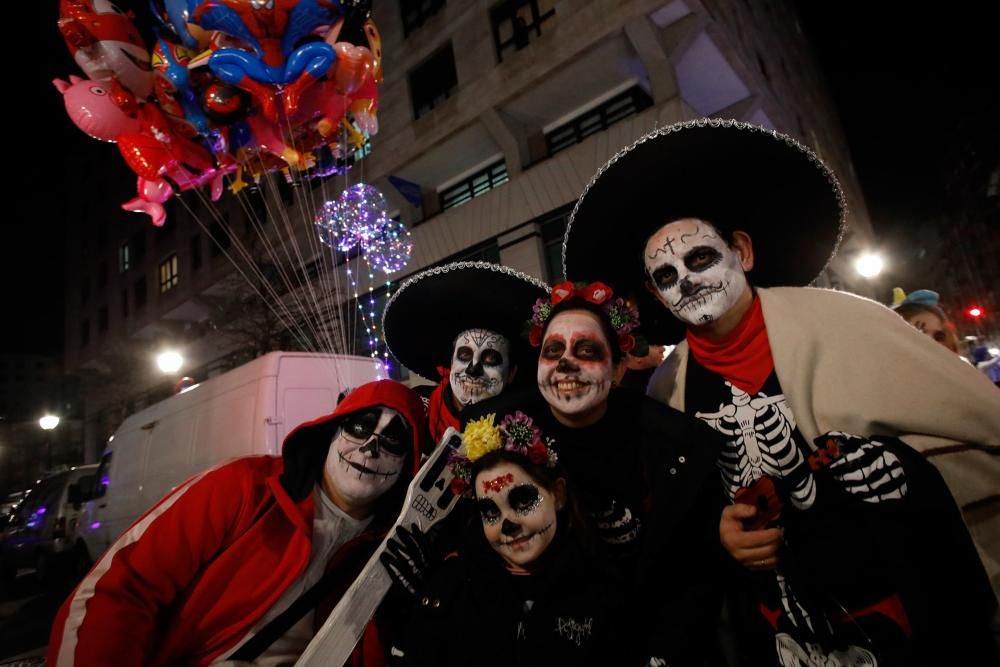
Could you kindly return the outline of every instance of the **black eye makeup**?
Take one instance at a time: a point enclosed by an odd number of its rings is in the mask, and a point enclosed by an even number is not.
[[[490,499],[478,499],[477,504],[483,523],[489,525],[494,525],[499,522],[501,518],[501,514],[500,510],[494,501]]]
[[[584,339],[577,341],[574,345],[574,356],[581,360],[594,361],[602,361],[606,358],[607,352],[603,345],[593,340]]]
[[[542,502],[542,497],[537,487],[533,484],[524,483],[513,487],[509,492],[507,497],[507,501],[514,513],[520,516],[524,516],[529,514],[539,507]]]
[[[673,266],[665,265],[653,271],[651,277],[655,285],[661,289],[668,289],[676,283],[677,279],[677,271]]]
[[[395,456],[403,456],[407,453],[410,440],[409,429],[405,422],[399,415],[395,415],[381,433],[374,433],[381,416],[381,411],[369,412],[360,413],[346,417],[342,425],[344,436],[357,443],[362,443],[370,439],[374,435],[377,441],[379,449],[387,454]]]
[[[402,456],[407,453],[410,440],[410,432],[406,423],[400,416],[395,415],[379,436],[379,442],[381,447],[388,453],[397,456]]]
[[[499,351],[488,349],[482,352],[481,358],[483,363],[488,366],[500,366],[503,362],[503,356]]]
[[[563,354],[565,350],[565,342],[560,338],[552,338],[544,343],[542,347],[541,354],[542,358],[550,360],[558,360]]]
[[[455,356],[457,360],[465,362],[472,360],[474,355],[473,351],[470,347],[466,346],[460,346],[456,351]]]
[[[368,411],[350,415],[345,418],[343,424],[343,428],[346,434],[351,437],[357,439],[366,439],[370,437],[378,423],[380,412],[375,412]]]
[[[695,272],[702,272],[708,269],[722,261],[722,254],[714,248],[707,246],[699,246],[690,251],[684,258],[685,265],[689,269]]]

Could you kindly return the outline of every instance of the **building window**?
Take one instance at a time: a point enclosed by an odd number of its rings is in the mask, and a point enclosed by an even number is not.
[[[128,317],[129,313],[129,307],[128,292],[126,288],[121,291],[121,301],[122,315],[123,319]]]
[[[192,272],[198,270],[202,265],[202,246],[200,234],[196,234],[190,239],[191,261]]]
[[[399,3],[402,19],[404,38],[423,24],[426,19],[436,14],[445,4],[445,0],[399,0]]]
[[[178,259],[176,254],[173,254],[164,261],[160,263],[159,270],[159,276],[160,294],[164,293],[177,286],[179,281],[178,272]]]
[[[451,96],[457,88],[458,81],[452,44],[450,42],[432,55],[429,59],[409,73],[409,83],[415,118],[419,118],[441,104]]]
[[[524,48],[530,43],[530,35],[533,31],[537,37],[541,37],[541,23],[555,15],[555,9],[550,9],[543,14],[539,11],[538,0],[504,0],[491,8],[490,17],[495,48],[498,62],[502,62],[504,49],[512,48],[517,51]]]
[[[98,312],[98,333],[106,333],[108,328],[108,310],[107,306],[102,306]]]
[[[579,115],[575,118],[546,134],[546,140],[550,156],[581,142],[588,137],[606,129],[617,122],[644,110],[652,105],[652,101],[648,94],[639,86],[634,86],[628,90]]]
[[[119,248],[119,269],[122,274],[130,269],[130,250],[128,242],[123,242]]]
[[[89,320],[83,320],[81,324],[81,346],[85,346],[89,344],[90,334],[89,324]]]
[[[141,308],[145,305],[147,298],[147,282],[145,276],[143,276],[136,280],[134,284],[134,294],[135,306],[137,310]]]
[[[477,172],[465,179],[443,190],[439,194],[442,211],[461,205],[495,188],[509,180],[504,159],[500,160]]]

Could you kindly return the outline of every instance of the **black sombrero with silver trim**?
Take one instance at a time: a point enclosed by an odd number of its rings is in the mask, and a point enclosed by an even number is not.
[[[724,229],[746,231],[754,241],[755,265],[748,278],[756,286],[809,285],[830,264],[842,238],[846,216],[845,198],[835,174],[808,148],[789,136],[735,120],[702,119],[675,124],[655,130],[618,152],[595,174],[579,198],[569,219],[563,242],[563,272],[568,280],[602,280],[623,294],[632,293],[639,302],[644,334],[654,342],[671,342],[683,335],[682,325],[647,294],[642,252],[648,237],[665,224],[689,216],[713,222]]]
[[[522,340],[521,331],[531,316],[534,301],[549,294],[549,287],[542,281],[507,267],[486,262],[458,262],[424,271],[406,280],[387,302],[382,321],[383,330],[388,350],[397,360],[412,371],[430,380],[438,380],[437,367],[450,365],[455,337],[463,331],[475,328],[487,329],[507,336],[514,348],[515,362],[527,361],[526,344]]]

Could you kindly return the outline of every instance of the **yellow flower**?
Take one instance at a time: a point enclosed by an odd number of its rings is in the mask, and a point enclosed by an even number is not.
[[[491,451],[498,450],[501,446],[499,428],[494,426],[495,414],[490,414],[482,418],[469,422],[462,434],[462,440],[468,460],[474,461]]]

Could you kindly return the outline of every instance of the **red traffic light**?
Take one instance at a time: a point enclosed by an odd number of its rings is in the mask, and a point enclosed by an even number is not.
[[[983,310],[980,308],[976,306],[969,308],[967,312],[969,316],[977,319],[983,315]]]

